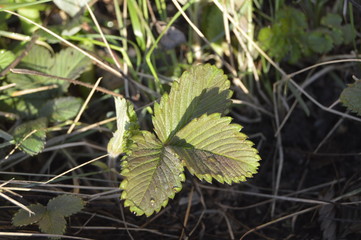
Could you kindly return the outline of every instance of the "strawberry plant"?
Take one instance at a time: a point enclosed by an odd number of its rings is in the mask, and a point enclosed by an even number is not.
[[[306,19],[306,15],[301,11],[292,7],[285,6],[278,12],[272,25],[268,27],[263,27],[260,31],[258,37],[261,46],[268,52],[270,56],[275,58],[276,61],[287,59],[291,63],[297,63],[301,57],[310,56],[317,54],[322,54],[330,52],[336,46],[344,44],[348,44],[353,41],[354,35],[351,24],[342,24],[342,19],[340,15],[332,13],[329,13],[321,18],[319,25],[316,29],[309,30],[310,27]]]
[[[121,162],[122,168],[121,174],[124,178],[120,186],[123,191],[120,197],[125,200],[124,205],[137,215],[151,215],[167,205],[169,198],[173,198],[182,188],[182,184],[185,180],[184,167],[188,169],[191,174],[210,183],[214,179],[222,183],[236,183],[244,181],[257,172],[260,158],[251,141],[247,140],[247,136],[240,132],[242,126],[231,123],[232,119],[222,115],[227,111],[232,93],[229,89],[230,84],[223,72],[212,65],[200,65],[191,68],[182,75],[179,80],[173,83],[170,93],[162,96],[160,103],[156,103],[154,107],[154,115],[152,119],[155,134],[144,130],[140,131],[135,127],[136,121],[133,109],[124,100],[116,99],[118,125],[118,129],[108,146],[108,150],[111,156],[115,156],[121,152],[126,152],[126,158]]]

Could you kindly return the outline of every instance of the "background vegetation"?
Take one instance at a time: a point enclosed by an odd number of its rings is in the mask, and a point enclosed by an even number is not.
[[[64,239],[328,239],[360,239],[360,207],[361,175],[360,169],[361,115],[360,67],[358,55],[361,6],[355,1],[316,0],[312,1],[220,0],[100,0],[96,1],[24,0],[0,0],[0,238],[15,239],[25,236],[35,239],[46,237],[58,238],[65,229]],[[198,181],[187,172],[182,191],[159,213],[148,218],[135,216],[120,201],[120,160],[102,157],[107,151],[106,146],[116,127],[113,96],[124,97],[133,103],[142,129],[151,130],[152,105],[169,89],[173,80],[179,78],[182,72],[199,63],[209,63],[221,68],[231,81],[232,105],[229,114],[256,145],[262,159],[258,174],[245,183],[228,185]],[[29,222],[17,222],[29,210],[38,212],[42,219],[33,219]]]

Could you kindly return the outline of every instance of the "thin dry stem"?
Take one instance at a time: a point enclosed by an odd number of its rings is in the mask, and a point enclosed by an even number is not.
[[[79,112],[74,120],[74,121],[70,127],[69,128],[67,132],[67,134],[70,134],[73,130],[77,122],[79,121],[82,114],[85,110],[85,109],[93,95],[100,82],[103,79],[99,77],[94,86],[90,92],[84,103],[79,111]]]
[[[12,69],[10,70],[12,73],[21,74],[31,75],[47,77],[65,81],[69,82],[73,84],[83,86],[93,90],[94,86],[94,85],[86,83],[73,79],[66,78],[58,76],[52,75],[37,71],[26,69]],[[97,86],[95,89],[100,92],[117,97],[124,98],[124,96],[120,94],[116,93],[101,87]]]
[[[77,166],[62,173],[58,175],[43,183],[43,184],[47,184],[67,174],[68,173],[73,171],[84,166],[99,160],[108,156],[110,154],[106,154],[101,156],[86,162]]]

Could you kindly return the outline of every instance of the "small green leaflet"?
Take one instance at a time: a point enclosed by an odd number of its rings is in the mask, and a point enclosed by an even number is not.
[[[42,107],[39,112],[39,115],[43,117],[47,117],[50,121],[57,122],[65,121],[72,118],[76,116],[81,107],[82,103],[83,102],[81,98],[77,98],[68,96],[70,97],[62,97],[54,99],[52,99],[46,102]]]
[[[213,178],[222,183],[225,182],[229,184],[235,182],[246,181],[246,177],[250,177],[257,172],[260,158],[257,153],[256,149],[252,147],[253,143],[247,140],[247,136],[239,131],[243,128],[237,124],[230,124],[232,119],[228,117],[221,117],[219,113],[215,113],[211,115],[203,115],[199,118],[195,119],[177,133],[171,145],[174,150],[182,160],[182,164],[193,174],[197,176],[200,180],[205,180],[210,183]]]
[[[132,143],[129,147],[128,155],[122,163],[122,169],[121,174],[124,178],[120,186],[123,191],[120,197],[125,200],[124,205],[137,215],[143,215],[150,216],[168,204],[169,198],[174,198],[175,194],[180,191],[185,180],[184,167],[200,179],[210,182],[214,179],[222,183],[242,182],[257,172],[260,158],[256,149],[252,147],[253,143],[247,139],[246,135],[239,132],[242,127],[237,124],[231,124],[231,118],[221,116],[227,109],[230,102],[231,91],[229,89],[229,82],[223,72],[215,67],[207,64],[193,67],[184,73],[179,80],[174,82],[170,93],[163,96],[159,104],[155,104],[154,109],[153,124],[156,135],[147,131],[138,132],[132,136]]]
[[[361,81],[359,80],[358,80],[353,84],[349,84],[349,86],[343,90],[340,96],[340,99],[344,106],[345,106],[350,110],[356,113],[361,116]]]
[[[54,198],[50,200],[49,201],[47,205],[47,210],[53,213],[57,214],[61,216],[68,217],[80,211],[84,206],[84,202],[78,197],[70,195],[61,195],[59,196]]]
[[[23,209],[20,209],[13,217],[12,222],[14,226],[24,226],[32,224],[37,224],[42,232],[48,234],[56,234],[61,235],[65,233],[66,227],[66,222],[65,217],[68,217],[82,210],[84,206],[83,200],[78,197],[71,195],[61,195],[50,200],[46,207],[39,203],[35,204],[31,204],[28,208],[34,212],[34,215],[29,215],[29,213]],[[58,238],[52,238],[55,239],[60,239]]]
[[[166,206],[169,198],[173,198],[176,192],[181,191],[181,182],[185,180],[183,173],[183,167],[177,156],[170,147],[164,146],[151,132],[143,131],[133,138],[136,147],[132,148],[133,152],[126,160],[122,162],[122,170],[121,174],[125,177],[120,186],[124,190],[121,196],[122,199],[125,199],[124,205],[129,206],[131,211],[138,215],[146,214],[149,217],[154,211],[158,212],[162,206]]]
[[[15,60],[15,56],[12,52],[4,50],[5,49],[1,49],[0,52],[0,71],[1,71],[9,65]]]
[[[221,70],[209,65],[198,65],[183,73],[179,80],[174,82],[173,83],[169,96],[166,93],[161,99],[160,104],[155,103],[154,110],[154,115],[153,119],[154,129],[159,139],[163,142],[167,142],[178,131],[193,119],[200,116],[205,113],[209,114],[217,112],[223,113],[229,108],[231,92],[229,89],[230,84],[226,77]]]
[[[32,215],[29,215],[29,212],[24,210],[24,209],[19,210],[14,216],[12,220],[13,225],[16,226],[24,226],[28,225],[33,224],[40,221],[46,211],[46,207],[39,203],[37,204],[32,204],[27,207],[36,214]]]
[[[66,227],[66,221],[64,217],[62,216],[49,211],[46,211],[43,216],[41,220],[38,223],[40,230],[44,233],[61,235],[65,233]],[[55,239],[61,239],[59,238],[52,238]]]
[[[13,136],[16,144],[19,145],[19,148],[26,153],[32,156],[38,154],[43,150],[45,143],[47,123],[47,118],[38,118],[38,119],[31,121],[26,122],[20,125],[15,128]]]
[[[216,54],[222,54],[223,49],[222,48],[222,43],[224,40],[224,36],[225,32],[224,28],[224,24],[220,24],[218,23],[223,23],[223,15],[222,11],[215,5],[213,4],[209,4],[205,6],[202,8],[203,14],[199,17],[201,17],[201,25],[203,30],[204,28],[203,32],[207,39],[210,40],[212,48],[213,49],[218,53]]]
[[[310,47],[312,50],[313,51],[317,53],[323,53],[327,52],[331,50],[333,46],[333,42],[332,38],[329,34],[329,33],[319,30],[315,30],[307,36],[307,42]]]
[[[338,14],[332,13],[328,13],[326,16],[322,17],[321,22],[321,24],[327,26],[331,28],[334,27],[340,27],[342,22],[342,19],[340,15]]]
[[[55,60],[55,65],[49,70],[49,74],[63,77],[72,79],[76,79],[84,72],[88,69],[91,63],[90,59],[82,53],[73,48],[68,47],[62,50],[54,56]],[[62,80],[61,85],[65,91],[71,83]],[[71,59],[71,61],[68,60]]]

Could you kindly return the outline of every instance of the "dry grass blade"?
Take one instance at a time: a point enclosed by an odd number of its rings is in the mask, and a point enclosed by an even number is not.
[[[21,96],[35,93],[43,91],[47,91],[53,89],[59,88],[59,86],[55,84],[51,85],[36,88],[23,90],[19,91],[16,91],[11,94],[11,97],[17,97]]]
[[[10,83],[12,84],[5,85],[0,87],[0,91],[2,91],[16,86],[16,83]]]
[[[344,113],[330,108],[323,105],[316,100],[309,94],[303,89],[295,82],[291,79],[289,81],[303,94],[316,105],[323,110],[324,110],[333,114],[344,117],[345,118],[357,121],[357,122],[361,122],[361,118],[355,117],[349,114]]]
[[[29,215],[32,214],[36,214],[32,211],[27,207],[21,203],[2,193],[1,191],[6,191],[6,188],[2,188],[1,186],[0,191],[0,196],[7,200],[23,209],[29,213]]]
[[[77,129],[74,131],[78,133],[82,132],[85,132],[89,130],[94,128],[98,128],[102,125],[112,122],[116,120],[116,117],[114,117],[112,118],[106,119],[102,121],[86,126],[82,128]]]
[[[309,199],[293,197],[277,195],[268,194],[253,192],[242,191],[236,190],[232,190],[233,193],[242,194],[247,196],[251,196],[265,198],[280,200],[288,201],[293,202],[305,203],[312,204],[317,204],[322,205],[329,204],[329,202],[320,200],[313,199]],[[208,189],[216,190],[224,192],[224,191],[228,191],[230,190],[215,187],[203,185],[202,184],[201,188]]]
[[[173,3],[177,9],[182,15],[187,22],[197,34],[201,39],[207,43],[207,45],[211,46],[211,44],[205,36],[200,30],[192,21],[183,10],[182,8],[176,0],[172,0]],[[235,76],[237,75],[237,73],[233,67],[226,61],[223,59],[224,58],[215,52],[217,51],[213,51],[217,54],[217,56],[221,58],[223,63],[228,70]]]
[[[87,10],[88,10],[92,18],[92,19],[96,26],[106,47],[110,55],[119,71],[122,71],[120,65],[115,56],[113,52],[110,47],[108,42],[104,35],[102,30],[93,12],[88,4],[86,3]],[[125,82],[125,95],[128,99],[129,96],[128,81],[128,79],[127,78],[124,78]],[[124,73],[123,75],[125,75]]]
[[[92,89],[94,88],[94,85],[93,85],[86,83],[73,79],[65,78],[44,73],[32,70],[25,69],[21,69],[15,68],[17,69],[13,69],[9,70],[13,73],[18,74],[25,74],[30,75],[47,77],[61,80],[69,82],[75,85],[78,85],[83,86],[87,88]],[[123,98],[123,95],[116,93],[101,87],[98,86],[94,89],[100,92],[114,96]]]
[[[34,212],[24,205],[17,201],[13,199],[2,193],[3,192],[8,192],[19,197],[23,197],[21,195],[14,192],[12,190],[26,191],[30,191],[32,189],[24,188],[15,188],[9,187],[11,188],[5,187],[3,186],[5,186],[14,180],[12,179],[9,180],[5,182],[0,185],[0,196],[6,199],[16,205],[28,212],[29,212],[29,216],[31,214],[35,214]]]
[[[247,35],[234,20],[227,12],[222,5],[218,0],[212,0],[219,9],[226,15],[228,19],[234,26],[242,35],[266,60],[270,63],[283,75],[287,75],[284,71],[283,69],[282,69],[258,46],[256,42]]]
[[[110,66],[106,64],[97,58],[93,56],[84,50],[75,45],[67,40],[63,38],[57,34],[42,26],[33,21],[26,17],[16,13],[8,10],[5,10],[3,11],[13,15],[14,15],[38,27],[44,31],[48,33],[66,44],[71,47],[75,49],[83,54],[95,62],[103,68],[107,70],[113,74],[119,77],[126,77],[122,73],[116,70]]]
[[[49,183],[67,174],[68,173],[73,171],[84,166],[99,160],[108,156],[108,154],[106,154],[86,162],[77,166],[62,173],[56,176],[45,182],[43,183],[45,184]]]
[[[0,78],[6,75],[10,70],[11,69],[18,65],[23,58],[28,54],[31,48],[32,48],[36,41],[38,37],[39,36],[34,35],[33,36],[30,41],[27,45],[25,49],[13,62],[0,72]]]
[[[20,147],[23,142],[37,132],[39,130],[34,129],[34,130],[28,133],[20,142],[15,145],[15,146],[4,159],[6,160],[7,159]]]
[[[188,221],[191,208],[192,204],[192,201],[194,190],[193,186],[190,193],[189,193],[187,209],[185,215],[183,223],[183,226],[181,234],[179,238],[179,240],[183,239],[184,237],[184,233],[185,233],[184,231],[187,225]]]
[[[302,69],[300,70],[287,75],[284,80],[286,80],[304,72],[316,68],[320,66],[333,64],[337,64],[347,62],[361,62],[361,59],[358,59],[353,58],[349,59],[341,59],[329,61],[318,63]]]
[[[246,236],[256,231],[264,228],[275,223],[291,218],[295,216],[297,216],[314,210],[320,207],[321,206],[314,206],[291,214],[284,216],[274,220],[267,223],[263,224],[251,229],[241,236],[240,240],[246,239],[245,238]]]
[[[102,78],[99,78],[96,82],[94,86],[90,92],[84,103],[79,111],[79,112],[74,120],[72,124],[69,128],[67,132],[67,134],[70,134],[73,130],[76,124],[79,120],[86,107],[94,93],[100,82]]]

